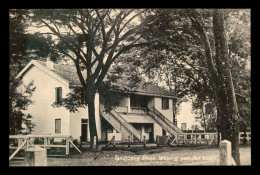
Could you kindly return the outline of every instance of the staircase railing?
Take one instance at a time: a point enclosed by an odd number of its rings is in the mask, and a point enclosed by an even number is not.
[[[166,117],[162,114],[160,113],[162,112],[160,112],[155,108],[153,106],[152,111],[156,114],[163,120],[171,127],[177,132],[180,133],[184,133],[175,125]]]
[[[129,130],[129,129],[124,126],[114,115],[110,113],[106,113],[106,112],[102,110],[104,110],[103,106],[100,105],[100,113],[114,128],[119,132],[120,132],[123,139],[123,140],[127,140],[129,135],[131,137],[132,137],[132,133]]]
[[[143,138],[141,133],[140,133],[129,123],[117,112],[115,110],[111,110],[111,114],[113,114],[113,116],[117,118],[132,134],[140,141],[142,141],[142,137]]]
[[[149,109],[148,112],[149,115],[152,116],[155,121],[157,121],[158,124],[164,129],[172,135],[176,137],[178,134],[178,132],[168,125],[167,122],[166,122],[160,117],[153,111]]]

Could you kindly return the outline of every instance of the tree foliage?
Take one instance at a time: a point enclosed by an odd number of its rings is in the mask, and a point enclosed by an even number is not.
[[[89,113],[91,143],[93,143],[93,138],[97,135],[95,119],[95,112],[94,99],[96,91],[102,92],[102,88],[106,85],[103,82],[112,64],[124,53],[128,51],[132,48],[140,46],[144,44],[139,42],[140,38],[137,33],[145,24],[141,22],[135,21],[135,19],[140,18],[143,10],[127,9],[59,9],[55,10],[47,9],[42,9],[40,10],[31,10],[32,21],[39,27],[47,27],[50,32],[44,32],[48,36],[52,36],[53,41],[52,52],[63,55],[62,59],[66,58],[71,60],[74,64],[82,87],[83,88],[82,95],[85,99],[84,101],[85,105],[88,105]],[[65,107],[71,106],[72,98],[64,101]],[[71,93],[69,97],[73,97],[73,93]]]
[[[20,134],[22,129],[22,123],[24,123],[28,129],[32,131],[34,127],[34,123],[27,122],[33,118],[30,114],[26,114],[25,112],[30,104],[32,104],[31,96],[35,89],[33,86],[33,82],[29,83],[28,85],[24,85],[21,80],[16,78],[18,73],[24,66],[27,62],[27,53],[26,55],[27,47],[26,42],[27,40],[25,32],[26,24],[26,19],[27,11],[20,9],[11,9],[9,12],[9,20],[10,24],[9,29],[9,71],[9,134]],[[21,92],[21,88],[23,89]]]

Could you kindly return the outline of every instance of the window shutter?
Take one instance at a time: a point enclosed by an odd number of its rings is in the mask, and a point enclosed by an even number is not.
[[[169,109],[169,99],[167,98],[162,98],[162,109],[167,110],[165,109]]]
[[[62,88],[60,87],[57,88],[55,88],[55,89],[56,103],[60,103],[62,99]]]
[[[61,133],[61,119],[55,119],[55,133]]]
[[[57,104],[58,100],[58,88],[55,88],[55,101]]]
[[[59,102],[61,102],[62,98],[62,88],[60,86],[59,91]]]

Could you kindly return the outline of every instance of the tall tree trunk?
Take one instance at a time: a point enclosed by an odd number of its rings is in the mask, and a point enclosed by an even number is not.
[[[97,130],[96,125],[95,108],[95,92],[91,92],[90,90],[86,92],[89,94],[87,94],[88,110],[89,123],[90,137],[90,148],[92,148],[94,143],[94,138],[96,135],[96,140],[98,140]],[[96,148],[98,145],[98,143],[96,143]]]
[[[216,54],[216,62],[218,69],[218,74],[221,84],[221,88],[224,92],[222,99],[225,99],[225,107],[224,105],[225,112],[221,120],[221,128],[222,140],[226,139],[227,140],[231,141],[232,145],[232,155],[237,165],[240,165],[239,143],[238,136],[238,117],[239,113],[233,84],[232,75],[230,69],[228,45],[224,23],[224,11],[219,9],[215,9],[213,16],[213,29],[215,38]]]
[[[203,108],[203,106],[202,104],[201,111],[202,115],[204,124],[204,133],[207,131],[206,122],[205,116]]]

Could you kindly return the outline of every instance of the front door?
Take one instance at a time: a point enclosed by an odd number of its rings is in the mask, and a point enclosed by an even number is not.
[[[82,119],[81,122],[81,141],[86,142],[87,140],[88,125],[88,119]]]

